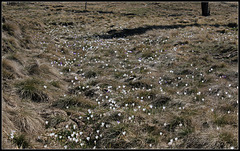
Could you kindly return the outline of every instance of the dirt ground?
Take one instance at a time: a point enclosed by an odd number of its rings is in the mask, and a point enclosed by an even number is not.
[[[238,2],[209,2],[210,10],[210,16],[201,16],[201,2],[52,2],[22,2],[8,5],[2,1],[2,134],[2,148],[63,149],[94,149],[119,148],[132,149],[238,149],[238,6]]]

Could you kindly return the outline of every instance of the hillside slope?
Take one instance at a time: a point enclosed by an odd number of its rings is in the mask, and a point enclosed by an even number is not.
[[[210,2],[211,15],[207,17],[201,16],[200,2],[88,2],[86,11],[84,2],[22,2],[14,5],[2,4],[2,148],[33,148],[40,149],[47,148],[51,149],[68,148],[155,148],[159,149],[170,148],[184,149],[189,148],[219,149],[238,148],[238,3]]]

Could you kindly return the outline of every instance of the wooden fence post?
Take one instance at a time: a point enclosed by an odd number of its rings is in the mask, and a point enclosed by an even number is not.
[[[202,14],[202,16],[209,16],[210,14],[210,8],[209,10],[208,2],[201,2]]]
[[[85,2],[85,10],[87,10],[87,2]]]

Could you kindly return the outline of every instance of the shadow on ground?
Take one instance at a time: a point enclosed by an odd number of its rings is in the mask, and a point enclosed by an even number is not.
[[[236,23],[233,27],[232,24],[223,25],[215,24],[211,25],[207,24],[203,24],[193,23],[195,24],[181,25],[157,25],[141,27],[130,29],[126,28],[122,30],[110,30],[106,33],[108,34],[98,35],[96,36],[103,39],[119,38],[123,38],[129,36],[144,34],[146,32],[150,30],[157,29],[167,29],[184,28],[190,26],[198,26],[196,27],[205,26],[216,26],[214,27],[226,26],[234,28],[238,26]]]

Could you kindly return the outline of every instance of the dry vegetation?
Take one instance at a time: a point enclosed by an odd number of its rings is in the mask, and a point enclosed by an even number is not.
[[[200,2],[88,2],[86,11],[84,2],[23,2],[11,5],[2,2],[2,128],[2,149],[13,148],[51,149],[78,148],[103,148],[180,149],[198,148],[207,149],[238,149],[238,2],[210,2],[211,16],[205,17],[201,16]]]

